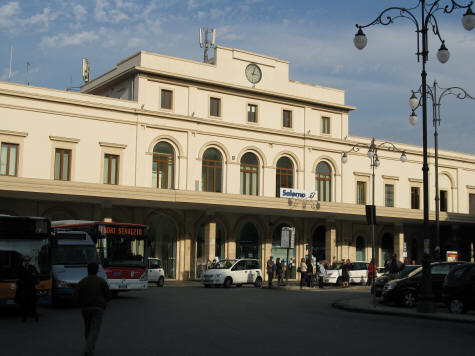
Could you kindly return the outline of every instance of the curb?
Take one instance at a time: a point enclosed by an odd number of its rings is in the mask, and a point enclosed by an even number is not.
[[[371,314],[387,315],[403,317],[409,317],[413,318],[431,320],[446,321],[462,323],[471,324],[475,324],[475,319],[470,319],[463,317],[454,316],[448,315],[432,314],[416,313],[405,312],[393,310],[383,310],[375,308],[369,308],[356,306],[351,304],[344,300],[337,300],[330,305],[334,308],[351,312],[355,312]]]

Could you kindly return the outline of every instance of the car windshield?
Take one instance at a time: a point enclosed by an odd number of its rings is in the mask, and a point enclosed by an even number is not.
[[[421,266],[410,265],[406,265],[403,270],[399,272],[399,277],[406,277],[410,273],[416,269],[420,267]]]
[[[215,265],[209,268],[212,269],[228,269],[232,267],[237,261],[238,260],[232,259],[226,259],[228,260],[223,260],[219,262]]]
[[[343,263],[339,262],[335,262],[327,269],[332,270],[338,270],[342,268]]]
[[[54,248],[52,252],[52,265],[86,265],[93,262],[98,264],[99,262],[95,246],[77,245],[62,245]]]

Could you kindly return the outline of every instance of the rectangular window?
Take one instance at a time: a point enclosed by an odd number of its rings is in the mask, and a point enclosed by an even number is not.
[[[366,182],[357,181],[357,204],[364,205],[366,204]]]
[[[326,117],[322,117],[322,134],[330,134],[330,118]]]
[[[420,188],[418,187],[411,187],[411,209],[420,209]]]
[[[469,214],[471,215],[475,215],[475,194],[469,194]]]
[[[251,122],[256,123],[257,121],[257,105],[249,104],[248,105],[248,122]]]
[[[292,127],[292,112],[289,110],[283,110],[283,127],[290,128]]]
[[[385,184],[385,206],[388,207],[394,207],[394,185],[390,184]]]
[[[448,195],[446,190],[440,190],[440,211],[446,212],[448,208]]]
[[[219,117],[221,116],[221,112],[220,105],[221,100],[218,98],[211,97],[210,100],[210,116],[214,116]]]
[[[66,181],[70,180],[70,172],[71,154],[71,150],[57,148],[55,152],[54,180],[62,180]]]
[[[15,176],[17,175],[18,149],[18,144],[6,143],[2,143],[1,147],[0,158],[0,175]]]
[[[172,91],[170,90],[161,89],[161,108],[164,109],[172,109]]]
[[[118,180],[119,176],[118,177],[119,167],[119,155],[105,154],[104,157],[104,178],[103,183],[106,184],[114,184],[114,185],[118,184]]]

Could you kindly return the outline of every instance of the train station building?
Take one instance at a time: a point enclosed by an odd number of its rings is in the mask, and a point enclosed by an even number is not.
[[[288,251],[280,247],[282,227],[295,227],[295,248],[289,250],[290,257],[298,261],[308,253],[306,246],[311,245],[313,255],[329,262],[344,259],[367,261],[371,259],[371,237],[364,206],[371,203],[371,168],[367,153],[372,138],[351,136],[347,125],[354,107],[346,103],[344,90],[289,80],[289,62],[259,54],[218,46],[213,60],[206,63],[141,51],[120,62],[109,71],[83,85],[79,93],[4,82],[0,82],[0,214],[47,216],[54,220],[83,219],[138,223],[150,226],[151,255],[161,258],[168,278],[181,280],[199,278],[208,261],[214,258],[259,258],[263,266],[270,256],[285,258]],[[376,259],[380,266],[391,253],[420,263],[423,255],[422,147],[375,138],[380,164],[375,170],[374,195],[377,214],[375,231]],[[475,243],[475,155],[439,150],[440,228],[442,256],[447,251],[458,251],[459,260],[470,260],[471,244]],[[429,150],[429,184],[431,233],[435,234],[435,183],[433,150]],[[281,196],[281,188],[294,193]],[[348,162],[341,162],[345,152]],[[400,161],[401,153],[408,159]]]

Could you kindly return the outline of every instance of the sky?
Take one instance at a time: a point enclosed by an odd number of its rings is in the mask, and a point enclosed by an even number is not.
[[[412,90],[417,90],[421,84],[421,63],[417,61],[417,39],[415,23],[400,17],[387,27],[379,24],[364,29],[369,42],[364,50],[355,49],[352,40],[357,30],[355,24],[365,25],[372,22],[384,9],[395,6],[410,8],[417,6],[418,0],[343,0],[337,1],[315,0],[80,0],[0,0],[0,80],[58,89],[81,85],[81,58],[88,58],[91,65],[91,79],[111,69],[120,61],[141,50],[201,61],[204,54],[199,46],[198,33],[200,27],[216,28],[216,44],[227,47],[236,48],[290,61],[290,79],[345,90],[346,104],[357,107],[349,116],[350,135],[368,137],[422,146],[422,111],[418,109],[419,122],[415,127],[410,125],[408,118],[411,113],[408,102]],[[450,60],[442,65],[435,56],[441,41],[431,31],[429,35],[429,60],[427,64],[428,84],[436,80],[442,88],[461,86],[475,98],[475,29],[469,32],[463,28],[460,21],[466,10],[457,8],[450,14],[443,14],[443,6],[450,4],[451,0],[441,0],[442,9],[435,14],[441,36],[450,52]],[[445,96],[441,102],[441,123],[439,129],[439,148],[475,154],[475,100],[461,100],[453,96]],[[428,112],[428,134],[429,150],[433,145],[432,108]],[[12,70],[10,75],[11,46],[13,50]],[[415,15],[420,17],[420,8],[413,10]],[[468,4],[467,0],[457,0],[462,5]]]

